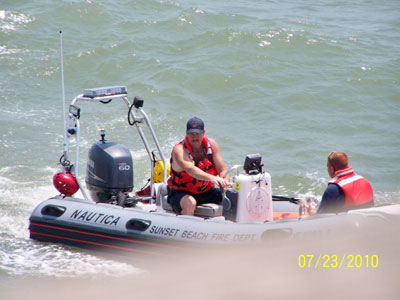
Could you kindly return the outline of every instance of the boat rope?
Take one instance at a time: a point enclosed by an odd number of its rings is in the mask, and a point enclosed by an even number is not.
[[[135,107],[134,104],[135,103],[132,103],[129,108],[128,113],[128,121],[129,125],[133,126],[138,121],[134,120],[132,123],[131,118],[131,112],[133,107]]]

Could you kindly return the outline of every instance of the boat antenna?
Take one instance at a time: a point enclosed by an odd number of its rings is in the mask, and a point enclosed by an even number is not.
[[[67,154],[67,141],[66,122],[66,118],[65,99],[65,93],[64,76],[64,72],[63,53],[63,39],[62,32],[61,30],[59,31],[60,35],[60,49],[61,69],[61,75],[62,93],[63,113],[64,136],[64,148],[63,159],[64,163],[68,159]],[[64,164],[63,165],[65,168]]]

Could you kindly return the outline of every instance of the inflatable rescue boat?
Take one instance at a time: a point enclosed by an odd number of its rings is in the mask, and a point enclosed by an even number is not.
[[[271,175],[264,170],[260,155],[247,155],[244,164],[233,167],[227,172],[231,173],[232,187],[226,191],[222,205],[206,204],[197,207],[194,216],[175,215],[168,201],[167,180],[169,168],[149,119],[143,109],[144,100],[136,96],[131,104],[128,99],[127,90],[124,86],[102,88],[88,89],[74,99],[70,105],[64,124],[64,150],[60,160],[63,171],[54,175],[53,182],[60,194],[38,204],[31,214],[29,229],[31,238],[39,241],[65,244],[74,246],[162,256],[183,244],[209,243],[213,244],[268,243],[277,238],[284,239],[295,239],[307,236],[326,236],[336,231],[360,228],[368,225],[372,219],[375,223],[387,225],[394,220],[398,222],[400,215],[400,204],[352,211],[346,213],[315,215],[304,218],[299,211],[299,199],[275,196],[271,192]],[[101,131],[99,140],[93,143],[88,155],[85,180],[86,189],[79,180],[80,115],[82,111],[77,102],[86,102],[91,105],[98,103],[108,104],[120,99],[126,104],[129,125],[134,126],[142,140],[150,161],[150,179],[148,188],[134,192],[134,175],[131,151],[125,146],[105,139],[105,130]],[[143,125],[147,127],[151,135],[154,147],[151,147],[142,129]],[[73,165],[70,160],[70,154],[73,150],[75,155]],[[73,196],[79,189],[83,198]],[[70,139],[75,139],[75,149],[71,145]]]

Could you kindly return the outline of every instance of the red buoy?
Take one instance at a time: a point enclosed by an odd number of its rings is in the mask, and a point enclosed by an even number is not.
[[[66,196],[71,196],[76,193],[79,189],[79,186],[76,180],[74,175],[71,173],[66,173],[62,172],[54,175],[53,180],[53,184],[58,191]]]

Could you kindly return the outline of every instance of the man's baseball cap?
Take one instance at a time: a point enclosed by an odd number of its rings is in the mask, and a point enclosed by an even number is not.
[[[203,133],[204,129],[204,123],[201,119],[197,117],[193,117],[187,121],[187,128],[186,132],[187,134],[192,133],[196,133],[200,134]]]

